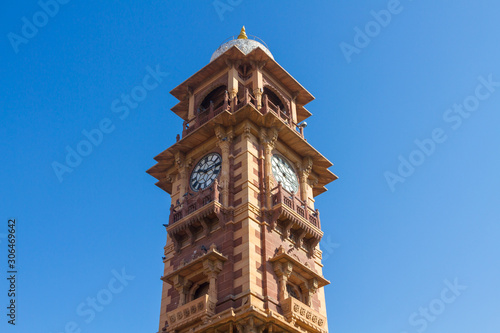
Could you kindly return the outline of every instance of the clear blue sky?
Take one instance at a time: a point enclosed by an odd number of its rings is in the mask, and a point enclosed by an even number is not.
[[[174,143],[183,122],[168,110],[177,102],[168,92],[205,65],[221,42],[245,25],[248,33],[264,38],[276,60],[317,98],[306,107],[313,113],[306,131],[307,140],[335,164],[331,170],[340,177],[317,200],[324,231],[324,275],[332,282],[326,289],[330,332],[355,333],[471,332],[496,333],[500,331],[499,193],[500,147],[500,83],[499,2],[491,0],[438,2],[429,0],[373,1],[231,1],[225,12],[217,11],[212,1],[154,1],[68,1],[50,17],[39,13],[42,7],[35,1],[12,2],[2,10],[1,19],[0,131],[1,153],[0,193],[1,331],[60,333],[78,328],[83,332],[157,332],[159,313],[163,250],[169,203],[167,194],[154,186],[155,179],[144,172],[154,164],[153,157]],[[18,219],[18,315],[15,329],[7,324],[6,236],[8,217]],[[64,165],[68,147],[75,150],[85,137],[83,133],[100,127],[108,131],[97,146],[79,148],[93,150],[58,179],[53,169],[54,161]],[[142,83],[146,74],[157,67],[169,76],[160,76],[157,85],[127,114],[112,108],[113,103]],[[86,299],[99,296],[106,304],[92,313]],[[113,277],[124,273],[129,277],[120,282]],[[29,30],[34,18],[40,27]]]

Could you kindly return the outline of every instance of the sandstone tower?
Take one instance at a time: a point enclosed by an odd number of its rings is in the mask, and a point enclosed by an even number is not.
[[[170,92],[181,102],[172,108],[173,112],[184,120],[182,136],[177,135],[177,142],[156,157],[157,164],[147,171],[159,181],[155,184],[172,196],[166,241],[159,332],[227,332],[231,333],[258,332],[327,332],[326,306],[323,287],[330,282],[323,277],[319,243],[322,237],[319,211],[314,206],[314,197],[326,191],[324,186],[337,178],[328,168],[333,165],[306,141],[304,120],[312,114],[303,106],[315,98],[277,63],[264,43],[248,37],[243,27],[240,35],[220,45],[207,65]]]

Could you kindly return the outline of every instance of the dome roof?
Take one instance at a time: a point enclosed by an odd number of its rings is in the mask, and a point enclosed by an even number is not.
[[[236,36],[231,37],[234,38],[222,44],[213,54],[210,61],[211,62],[228,50],[232,47],[235,46],[246,55],[253,51],[254,49],[259,48],[261,49],[273,59],[275,59],[263,41],[262,43],[254,39],[249,39],[245,32],[244,26],[241,31],[239,36],[235,40],[234,37]]]

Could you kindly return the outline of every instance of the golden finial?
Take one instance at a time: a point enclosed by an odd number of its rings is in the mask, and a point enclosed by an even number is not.
[[[245,27],[243,26],[238,37],[238,39],[248,39],[248,38],[245,31]]]

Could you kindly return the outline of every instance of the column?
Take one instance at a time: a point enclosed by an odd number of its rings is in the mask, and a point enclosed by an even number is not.
[[[203,270],[205,274],[208,278],[209,284],[209,291],[208,293],[210,300],[213,304],[217,304],[217,275],[221,272],[222,268],[222,261],[215,261],[207,259],[203,263]]]
[[[185,194],[185,193],[189,191],[188,180],[188,173],[193,161],[191,158],[187,159],[183,153],[179,151],[175,153],[175,161],[178,171],[180,175],[180,194],[181,196]]]
[[[239,66],[240,62],[241,61],[236,61],[236,62],[228,60],[226,60],[226,63],[229,68],[228,75],[228,90],[231,103],[231,111],[235,111],[235,107],[237,102],[238,86],[238,76],[237,67]]]
[[[256,106],[258,110],[260,110],[262,106],[263,83],[262,74],[262,68],[264,67],[265,63],[266,62],[260,62],[256,61],[251,63],[255,68],[254,74],[252,78],[252,81],[254,89],[253,93],[256,98],[257,102]]]
[[[274,149],[278,136],[278,132],[277,128],[272,127],[270,128],[260,128],[260,142],[263,147],[264,151],[264,174],[266,194],[266,204],[269,209],[273,206],[271,201],[272,195],[271,191],[273,187],[272,168],[272,150]]]
[[[192,282],[186,279],[179,275],[177,275],[173,277],[174,283],[174,287],[178,292],[180,296],[179,302],[179,306],[181,306],[187,303],[188,301],[187,296],[189,292],[189,290],[192,284]]]
[[[279,279],[279,291],[278,289],[279,301],[282,302],[288,298],[288,293],[286,289],[287,282],[289,277],[291,274],[293,266],[290,262],[282,263],[278,262],[274,262],[274,269]]]
[[[305,298],[304,303],[310,307],[312,306],[312,297],[316,292],[318,288],[318,282],[316,278],[315,278],[308,280],[307,283],[302,283],[301,288]]]
[[[217,126],[215,129],[215,133],[218,140],[217,145],[221,150],[222,159],[220,181],[221,190],[222,198],[222,203],[226,208],[229,204],[229,190],[230,160],[229,158],[231,146],[232,141],[234,136],[232,127],[227,129],[221,126]]]
[[[188,96],[189,100],[188,113],[188,120],[191,120],[195,115],[195,109],[194,100],[195,102],[194,93],[192,87],[188,87]]]
[[[312,170],[313,163],[312,158],[307,156],[303,158],[302,163],[298,164],[297,167],[299,171],[300,185],[301,190],[300,191],[301,200],[306,204],[306,208],[307,210],[308,202],[308,178]]]

